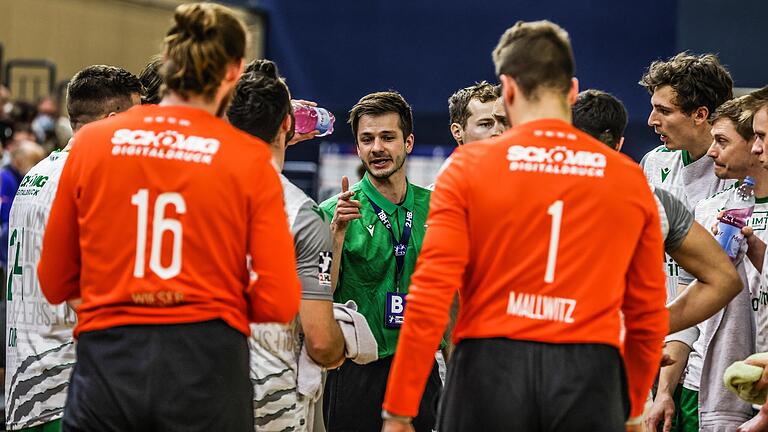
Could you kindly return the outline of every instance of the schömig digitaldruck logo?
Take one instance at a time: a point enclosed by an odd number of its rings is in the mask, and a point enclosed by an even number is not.
[[[604,177],[605,168],[607,163],[605,155],[601,153],[592,152],[581,150],[573,150],[564,145],[557,146],[550,148],[534,146],[511,145],[508,150],[507,158],[510,162],[510,171],[536,172],[563,175],[597,177]]]

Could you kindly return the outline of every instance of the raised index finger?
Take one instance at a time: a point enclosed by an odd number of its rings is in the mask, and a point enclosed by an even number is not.
[[[342,193],[347,192],[349,189],[349,180],[347,176],[342,176],[341,189]]]

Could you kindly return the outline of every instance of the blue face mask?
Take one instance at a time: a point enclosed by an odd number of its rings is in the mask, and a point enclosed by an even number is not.
[[[36,117],[32,124],[33,131],[40,142],[44,142],[46,138],[54,135],[55,131],[55,122],[52,116],[47,114],[43,114]]]

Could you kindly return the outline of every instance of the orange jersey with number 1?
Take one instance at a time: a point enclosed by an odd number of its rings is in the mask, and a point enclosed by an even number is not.
[[[189,107],[139,106],[119,115],[86,126],[78,133],[63,172],[45,233],[38,272],[42,291],[53,304],[81,297],[75,334],[122,325],[143,324],[175,324],[221,319],[245,335],[249,334],[248,322],[289,321],[297,314],[301,286],[296,274],[293,243],[283,205],[282,188],[265,143],[239,131],[205,111]],[[245,263],[250,255],[251,268]]]
[[[540,120],[516,126],[499,138],[458,147],[440,174],[431,201],[427,232],[407,299],[405,317],[389,381],[384,407],[395,414],[415,415],[434,352],[448,318],[448,309],[455,290],[460,290],[461,307],[453,335],[454,342],[469,338],[504,338],[562,344],[575,343],[605,344],[620,348],[621,312],[625,317],[626,336],[624,350],[633,415],[639,415],[658,366],[667,323],[665,282],[662,270],[663,248],[660,224],[653,196],[638,164],[560,120]]]

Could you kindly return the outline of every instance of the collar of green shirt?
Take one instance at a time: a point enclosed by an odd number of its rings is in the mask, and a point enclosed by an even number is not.
[[[361,189],[366,196],[388,214],[393,214],[397,209],[397,207],[402,207],[410,211],[414,211],[414,195],[411,184],[406,179],[407,189],[405,199],[403,203],[399,205],[393,203],[382,195],[369,180],[367,172],[361,181]]]

